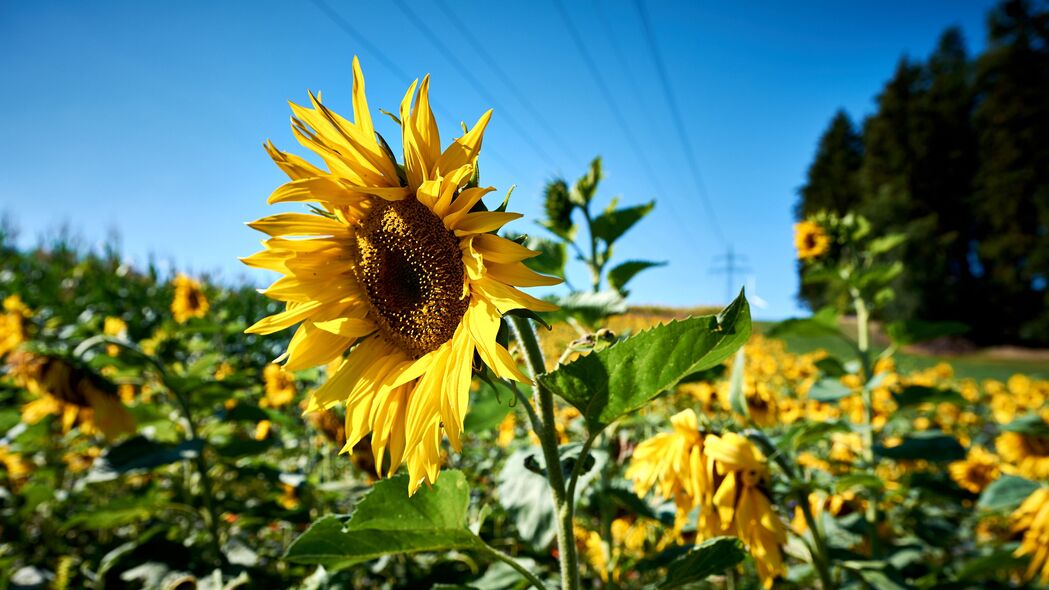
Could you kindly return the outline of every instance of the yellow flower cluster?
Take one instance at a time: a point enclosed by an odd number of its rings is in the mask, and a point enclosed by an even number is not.
[[[1029,495],[1012,517],[1012,532],[1023,535],[1020,547],[1016,550],[1015,555],[1019,557],[1030,555],[1030,562],[1025,576],[1030,579],[1040,572],[1041,582],[1049,584],[1049,487],[1041,487]]]

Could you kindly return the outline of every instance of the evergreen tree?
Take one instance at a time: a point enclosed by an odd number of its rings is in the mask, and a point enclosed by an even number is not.
[[[979,164],[975,179],[974,215],[981,223],[976,250],[983,277],[985,306],[981,331],[989,335],[1005,329],[1005,338],[1049,342],[1049,301],[1045,285],[1049,272],[1049,95],[1049,11],[1043,1],[1036,10],[1025,0],[1008,0],[995,9],[989,19],[989,46],[978,62],[977,89],[980,101],[973,120],[978,141]]]
[[[807,172],[806,184],[799,189],[800,199],[795,212],[799,219],[821,211],[832,211],[843,215],[856,207],[860,197],[858,173],[863,160],[863,143],[854,123],[844,110],[839,110],[820,139],[815,157]],[[822,285],[801,284],[799,298],[814,310],[827,304]]]

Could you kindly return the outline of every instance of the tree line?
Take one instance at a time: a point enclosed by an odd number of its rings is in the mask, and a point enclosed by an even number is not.
[[[960,30],[948,29],[926,61],[903,58],[877,98],[877,111],[857,126],[844,111],[837,112],[824,132],[802,188],[796,212],[799,219],[822,210],[861,213],[871,220],[875,232],[903,232],[909,239],[897,255],[907,268],[896,282],[897,297],[886,309],[887,319],[917,318],[936,321],[962,321],[970,326],[969,338],[978,343],[1049,344],[1049,64],[1049,3],[1044,1],[1008,0],[996,6],[987,16],[987,46],[980,55],[970,56]],[[824,306],[830,295],[819,285],[802,283],[800,299],[814,309]]]

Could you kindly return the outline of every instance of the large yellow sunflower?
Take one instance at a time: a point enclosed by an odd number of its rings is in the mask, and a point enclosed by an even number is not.
[[[265,335],[299,324],[283,359],[287,371],[325,364],[351,351],[332,377],[309,397],[307,413],[346,403],[346,453],[369,433],[377,471],[388,476],[406,462],[410,478],[409,493],[436,480],[440,467],[442,431],[457,450],[470,390],[471,370],[475,354],[499,376],[526,381],[506,349],[495,341],[502,315],[514,309],[550,310],[554,307],[514,288],[558,284],[559,280],[534,273],[520,262],[537,253],[493,233],[520,214],[485,210],[480,199],[494,189],[473,186],[477,158],[491,111],[485,112],[471,129],[442,151],[438,129],[429,104],[429,77],[412,84],[399,107],[404,163],[399,166],[386,142],[376,134],[366,100],[363,76],[356,57],[353,62],[353,122],[333,113],[311,92],[309,108],[291,104],[293,135],[324,162],[326,170],[267,144],[269,154],[291,180],[271,194],[269,203],[310,202],[320,204],[310,213],[279,213],[248,224],[272,237],[263,242],[265,249],[243,261],[284,275],[263,293],[286,304],[285,311],[257,322],[247,332]]]

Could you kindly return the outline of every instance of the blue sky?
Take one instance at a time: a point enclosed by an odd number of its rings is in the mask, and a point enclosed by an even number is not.
[[[307,88],[321,92],[331,109],[350,112],[351,56],[361,56],[371,107],[395,111],[411,79],[430,72],[437,118],[445,138],[456,136],[460,119],[472,124],[488,106],[496,108],[481,160],[482,182],[504,190],[516,183],[512,206],[527,216],[507,229],[536,233],[543,184],[557,174],[576,179],[596,153],[603,157],[606,171],[599,204],[618,195],[624,205],[657,199],[656,211],[617,246],[617,259],[667,260],[668,266],[640,275],[633,287],[632,301],[687,306],[722,302],[726,281],[708,271],[728,242],[748,259],[750,290],[768,304],[754,315],[776,319],[798,313],[791,233],[792,209],[819,136],[838,107],[859,119],[873,110],[875,96],[902,55],[926,57],[946,26],[961,26],[972,53],[982,48],[989,0],[845,2],[648,2],[647,13],[701,178],[725,241],[719,239],[696,188],[633,1],[559,0],[630,131],[625,135],[577,47],[554,0],[508,3],[466,1],[375,3],[324,1],[367,41],[355,40],[312,2],[8,2],[0,6],[0,127],[6,146],[0,162],[0,209],[15,219],[28,246],[45,230],[66,222],[92,244],[116,229],[128,258],[142,263],[149,255],[191,271],[261,281],[236,261],[257,249],[259,236],[242,223],[275,212],[264,199],[285,178],[264,154],[260,143],[270,138],[282,149],[302,152],[289,131],[287,100],[305,101]],[[379,130],[391,141],[400,135],[393,122],[383,118]],[[478,55],[463,31],[483,47],[490,59]]]

